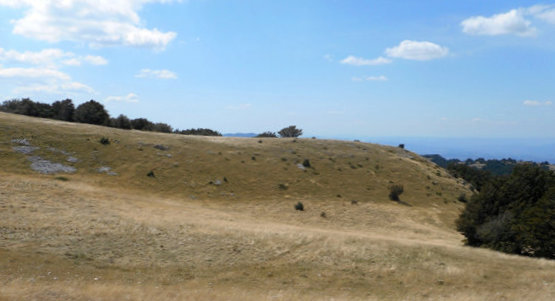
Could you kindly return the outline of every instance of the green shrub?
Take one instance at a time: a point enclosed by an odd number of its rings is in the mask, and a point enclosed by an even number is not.
[[[303,211],[304,211],[304,206],[302,202],[297,202],[299,203],[295,204],[294,208],[296,209],[294,210]]]
[[[389,187],[389,192],[390,190],[389,196],[390,200],[396,201],[400,201],[400,200],[399,196],[404,192],[404,188],[403,185],[398,184],[394,184]]]
[[[108,138],[104,137],[102,137],[99,141],[100,143],[104,145],[108,145],[110,144],[110,140]]]

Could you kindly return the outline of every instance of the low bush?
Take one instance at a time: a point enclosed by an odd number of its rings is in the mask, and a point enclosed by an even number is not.
[[[108,138],[104,137],[102,137],[99,141],[100,143],[104,145],[108,145],[110,144],[110,140]]]
[[[303,211],[304,211],[304,206],[302,202],[297,202],[299,203],[295,204],[294,208],[296,209],[294,210]]]
[[[400,200],[399,196],[404,192],[404,188],[403,185],[398,184],[394,184],[389,187],[390,192],[389,195],[390,200],[396,201],[400,201]]]

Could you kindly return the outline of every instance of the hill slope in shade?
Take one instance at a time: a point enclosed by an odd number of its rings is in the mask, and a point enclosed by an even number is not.
[[[422,299],[497,300],[512,299],[551,300],[554,295],[555,263],[548,261],[500,254],[492,251],[462,247],[462,236],[454,230],[454,222],[462,207],[456,198],[462,193],[470,194],[469,188],[434,164],[406,150],[365,143],[310,139],[266,139],[188,136],[130,131],[32,118],[0,113],[0,300],[59,299],[147,300],[154,299],[288,300],[295,299],[377,300]],[[406,190],[399,203],[388,200],[388,186],[401,183]],[[41,174],[61,166],[76,168],[70,173]],[[306,211],[295,211],[292,206],[301,200]],[[109,144],[100,144],[102,137],[108,138]]]

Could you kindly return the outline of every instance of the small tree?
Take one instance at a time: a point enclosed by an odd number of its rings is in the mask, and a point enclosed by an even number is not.
[[[275,132],[267,131],[262,133],[261,133],[254,137],[257,138],[277,138],[277,136]]]
[[[298,137],[302,135],[302,129],[297,129],[295,125],[291,125],[291,126],[284,128],[277,133],[283,138],[288,137],[294,137],[294,138]]]
[[[109,121],[109,115],[105,109],[103,105],[93,100],[84,103],[78,106],[74,113],[74,120],[78,122],[85,123],[100,125],[107,125]]]
[[[390,192],[389,195],[390,200],[397,201],[397,202],[401,200],[400,199],[399,196],[404,192],[404,188],[403,185],[397,184],[395,184],[389,187]]]

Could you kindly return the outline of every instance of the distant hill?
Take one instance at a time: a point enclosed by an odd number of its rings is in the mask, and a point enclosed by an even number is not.
[[[510,158],[498,160],[496,159],[491,159],[487,160],[482,158],[475,159],[468,159],[464,161],[457,159],[447,159],[438,154],[430,154],[422,156],[429,159],[436,164],[444,168],[448,168],[449,164],[455,163],[456,164],[464,164],[468,166],[473,167],[477,169],[490,172],[493,175],[506,175],[510,174],[516,165],[525,161],[518,161],[514,159]],[[546,170],[551,168],[550,162],[542,162],[537,164],[541,165]]]
[[[249,138],[254,137],[258,135],[257,133],[226,133],[222,135],[225,137],[240,137]]]

